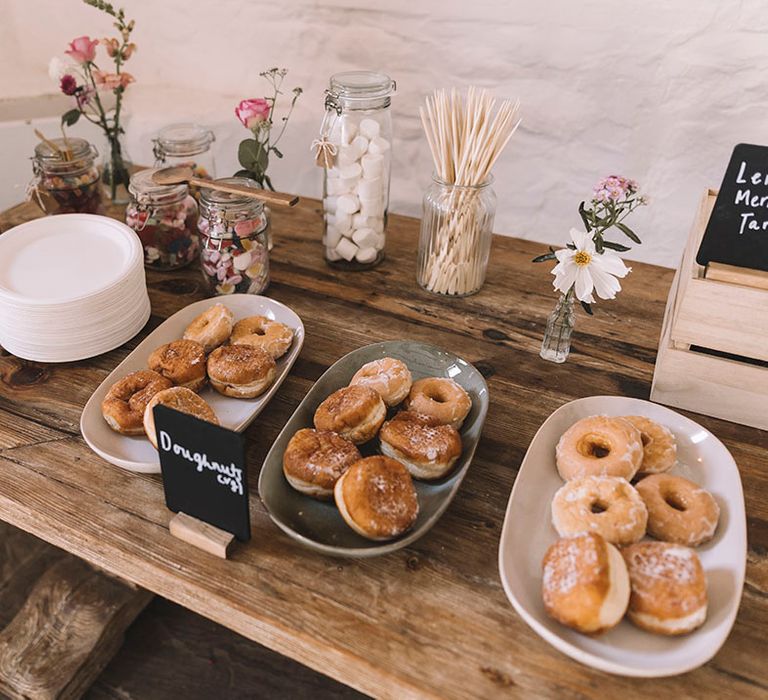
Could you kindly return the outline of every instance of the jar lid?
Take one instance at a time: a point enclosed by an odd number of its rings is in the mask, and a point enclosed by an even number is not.
[[[68,148],[72,155],[70,162],[80,160],[87,158],[95,158],[98,154],[95,148],[87,140],[77,137],[68,137],[66,140],[62,138],[49,139],[56,146],[61,150],[56,150],[47,142],[41,142],[36,145],[34,153],[36,159],[45,162],[64,162],[60,151],[66,151]]]
[[[199,154],[208,150],[215,137],[212,131],[200,125],[192,123],[176,123],[164,127],[159,131],[156,140],[165,155],[186,157]]]
[[[392,94],[396,89],[396,82],[385,74],[372,71],[347,71],[334,74],[330,79],[330,90],[338,96],[348,100],[386,97]]]
[[[154,182],[151,176],[161,168],[150,168],[136,172],[131,176],[128,188],[129,192],[136,197],[146,196],[155,197],[180,197],[185,196],[188,192],[188,188],[186,183],[170,185],[161,185]]]
[[[202,204],[208,207],[217,207],[233,211],[240,211],[252,208],[256,214],[263,209],[263,201],[239,194],[205,188],[201,188],[200,195]],[[248,187],[257,190],[261,189],[253,179],[242,177],[230,177],[213,180],[215,183],[232,184]]]

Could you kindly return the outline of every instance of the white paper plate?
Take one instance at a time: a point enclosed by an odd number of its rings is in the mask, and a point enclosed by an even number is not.
[[[285,324],[295,330],[294,341],[288,353],[277,361],[278,376],[268,391],[256,399],[245,400],[226,397],[207,387],[200,394],[210,404],[219,418],[222,426],[237,431],[242,431],[250,424],[267,404],[282,383],[300,353],[304,340],[304,326],[298,315],[284,304],[265,297],[245,294],[235,294],[229,296],[206,299],[192,304],[178,311],[154,331],[115,369],[93,393],[82,412],[80,425],[82,435],[89,446],[104,459],[120,467],[136,472],[159,473],[160,469],[156,451],[145,437],[122,436],[109,428],[101,413],[101,403],[108,390],[117,380],[134,371],[145,368],[150,353],[159,346],[182,337],[185,328],[197,316],[213,305],[221,302],[233,311],[236,320],[255,315],[262,315]]]
[[[516,610],[532,629],[559,650],[584,664],[610,673],[638,677],[660,677],[680,674],[701,666],[714,656],[729,634],[738,610],[744,581],[746,557],[746,521],[741,481],[735,461],[723,444],[703,427],[668,408],[638,399],[598,396],[575,400],[559,408],[544,422],[531,443],[521,466],[509,500],[499,547],[499,568],[505,592]],[[541,562],[548,546],[558,539],[550,520],[550,503],[556,491],[563,483],[555,468],[555,446],[563,432],[579,419],[596,414],[617,415],[644,415],[668,427],[677,438],[679,463],[672,472],[694,481],[712,493],[721,508],[720,522],[714,540],[697,549],[707,576],[709,599],[708,618],[700,629],[681,637],[664,637],[640,630],[626,620],[609,632],[596,637],[588,637],[561,625],[546,615],[541,598]]]

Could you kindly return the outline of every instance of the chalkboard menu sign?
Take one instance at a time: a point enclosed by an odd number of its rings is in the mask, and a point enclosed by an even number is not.
[[[738,144],[734,149],[701,244],[696,259],[699,264],[706,265],[712,261],[752,269],[768,270],[768,147],[748,144]]]

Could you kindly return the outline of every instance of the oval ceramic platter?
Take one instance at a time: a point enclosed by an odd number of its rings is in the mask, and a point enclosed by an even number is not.
[[[310,390],[282,430],[266,458],[259,477],[259,494],[273,521],[286,533],[306,546],[325,554],[350,557],[367,557],[385,554],[403,547],[424,535],[442,515],[457,491],[470,464],[480,437],[488,406],[488,389],[484,378],[474,366],[454,354],[424,343],[413,341],[388,341],[362,347],[341,358],[322,375]],[[296,491],[287,483],[282,468],[283,453],[290,438],[300,429],[312,427],[315,409],[328,395],[348,384],[354,374],[363,364],[384,357],[394,357],[406,363],[415,379],[432,376],[451,377],[468,392],[472,400],[472,408],[460,431],[463,445],[462,454],[451,472],[440,480],[428,482],[414,480],[419,502],[419,515],[414,527],[399,538],[384,542],[367,540],[354,532],[344,521],[332,501],[318,501]],[[363,456],[379,453],[378,438],[360,447]]]
[[[499,566],[503,586],[514,608],[534,631],[559,650],[584,664],[614,674],[638,677],[660,677],[680,674],[700,666],[713,657],[727,638],[736,617],[744,581],[746,557],[746,524],[743,494],[737,465],[725,446],[711,433],[693,421],[665,407],[642,400],[622,397],[598,396],[575,400],[557,409],[541,426],[530,445],[519,471],[507,508],[499,549]],[[643,415],[668,427],[674,433],[678,447],[678,463],[670,472],[692,480],[712,493],[722,510],[714,540],[696,549],[707,576],[709,603],[707,619],[703,626],[689,635],[678,637],[665,637],[640,630],[625,619],[615,628],[600,636],[590,637],[563,626],[546,615],[541,597],[541,562],[546,550],[558,538],[550,520],[550,502],[562,483],[555,466],[555,447],[562,433],[580,418],[599,414],[610,415]]]
[[[146,368],[148,357],[156,347],[181,338],[187,325],[196,317],[219,302],[231,309],[236,321],[249,316],[262,315],[285,324],[294,330],[294,340],[287,354],[277,361],[277,377],[267,392],[254,399],[239,399],[223,396],[208,386],[199,393],[214,409],[223,427],[238,431],[244,430],[268,403],[287,375],[299,354],[304,341],[304,326],[298,315],[288,307],[267,297],[245,294],[236,294],[207,299],[192,304],[180,310],[164,322],[136,347],[99,386],[90,397],[81,415],[81,432],[87,444],[101,457],[115,465],[135,472],[160,473],[157,452],[145,436],[123,436],[109,428],[101,413],[101,403],[109,388],[119,379],[134,371]]]

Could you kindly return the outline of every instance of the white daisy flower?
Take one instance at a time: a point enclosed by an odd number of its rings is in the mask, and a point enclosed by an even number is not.
[[[572,228],[569,233],[576,249],[566,248],[556,251],[558,263],[551,272],[555,277],[553,284],[556,289],[564,294],[573,287],[578,300],[588,303],[594,303],[593,290],[601,299],[613,299],[621,289],[618,279],[626,276],[631,270],[616,253],[608,250],[598,254],[590,233]]]

